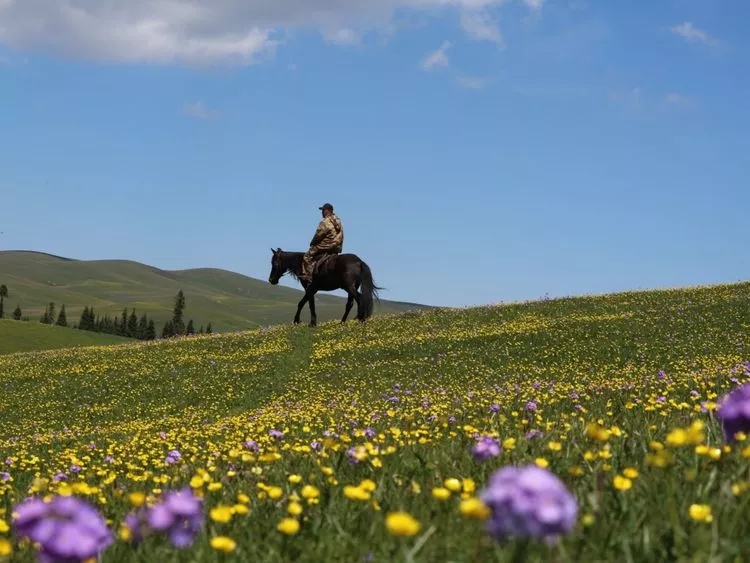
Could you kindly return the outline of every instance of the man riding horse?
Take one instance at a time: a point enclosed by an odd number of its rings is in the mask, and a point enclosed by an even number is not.
[[[323,218],[320,222],[312,239],[308,251],[303,255],[301,274],[299,278],[310,283],[315,261],[323,256],[340,254],[343,249],[344,235],[342,222],[334,212],[333,206],[328,202],[319,208],[321,210]]]

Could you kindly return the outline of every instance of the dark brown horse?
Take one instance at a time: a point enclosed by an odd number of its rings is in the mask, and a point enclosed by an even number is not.
[[[357,320],[364,321],[373,314],[373,298],[379,299],[378,290],[383,289],[375,285],[369,266],[354,254],[339,254],[318,258],[310,283],[299,278],[302,266],[303,252],[288,252],[278,249],[272,249],[271,270],[268,281],[273,285],[277,285],[281,277],[288,273],[300,282],[306,293],[299,302],[294,319],[294,324],[299,324],[301,310],[308,302],[311,315],[310,326],[317,326],[314,295],[319,291],[331,291],[342,289],[347,292],[348,297],[341,322],[345,323],[355,300],[357,304]],[[362,291],[358,292],[360,286]]]

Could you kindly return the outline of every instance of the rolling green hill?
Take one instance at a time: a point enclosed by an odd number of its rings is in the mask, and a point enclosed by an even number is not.
[[[45,325],[38,322],[21,322],[5,319],[0,319],[0,354],[66,348],[72,348],[82,346],[92,346],[129,343],[133,340],[122,337],[85,331],[73,330],[69,328]]]
[[[291,322],[302,291],[280,286],[274,287],[263,281],[225,270],[211,268],[167,271],[133,261],[119,260],[81,261],[38,252],[22,251],[2,251],[0,255],[0,284],[8,285],[9,295],[5,305],[6,316],[10,316],[17,305],[35,322],[39,320],[47,303],[54,302],[57,310],[65,303],[69,325],[77,322],[84,307],[90,305],[99,314],[120,315],[124,307],[135,308],[138,315],[144,312],[155,321],[159,334],[164,323],[171,317],[174,298],[180,288],[186,296],[185,321],[193,319],[196,329],[211,322],[214,332],[224,332]],[[338,319],[343,313],[345,299],[340,296],[321,293],[315,297],[320,321]],[[396,313],[425,307],[421,305],[382,300],[376,304],[375,314]],[[302,320],[310,319],[306,308]]]

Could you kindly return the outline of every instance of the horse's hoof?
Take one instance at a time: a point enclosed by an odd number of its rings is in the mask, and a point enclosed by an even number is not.
[[[298,320],[294,320],[293,323],[295,325],[299,325],[300,323],[300,321]]]

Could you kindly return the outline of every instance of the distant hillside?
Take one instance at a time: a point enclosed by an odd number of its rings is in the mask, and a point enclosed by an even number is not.
[[[122,337],[85,331],[73,330],[61,327],[45,325],[38,322],[21,322],[5,319],[0,319],[0,354],[75,347],[84,346],[120,344],[133,342],[133,340]]]
[[[145,312],[155,321],[159,334],[164,323],[171,317],[174,298],[178,290],[182,289],[186,298],[185,321],[193,319],[196,329],[211,322],[214,332],[233,331],[274,324],[291,322],[298,302],[302,295],[300,290],[271,285],[264,281],[221,269],[196,269],[168,271],[133,261],[121,260],[82,261],[33,251],[0,251],[0,284],[8,285],[9,295],[5,303],[5,313],[8,318],[17,305],[37,324],[48,302],[54,302],[57,310],[65,303],[69,324],[77,323],[84,306],[93,306],[97,314],[120,315],[124,307],[135,308],[138,315]],[[345,298],[320,292],[315,298],[319,321],[338,319],[343,313]],[[376,304],[375,314],[387,314],[427,308],[422,305],[383,300]],[[306,322],[309,316],[306,308],[302,320]]]

